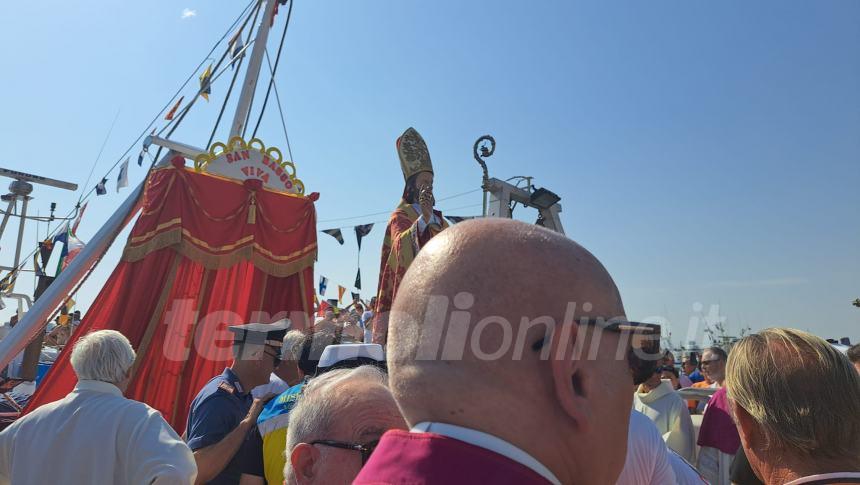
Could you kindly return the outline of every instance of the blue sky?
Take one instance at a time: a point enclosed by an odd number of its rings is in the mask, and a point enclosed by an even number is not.
[[[436,195],[441,198],[479,188],[481,172],[471,157],[472,142],[485,132],[495,136],[499,147],[489,163],[492,176],[529,175],[561,196],[566,233],[596,254],[615,277],[631,318],[662,317],[670,322],[674,341],[686,339],[689,318],[718,304],[730,331],[787,324],[826,336],[860,338],[860,311],[849,303],[860,295],[860,190],[860,3],[853,1],[541,1],[537,2],[296,0],[277,80],[298,174],[310,190],[323,194],[317,205],[320,229],[386,220],[386,215],[343,219],[392,210],[403,187],[393,140],[406,128],[414,125],[428,142],[436,170]],[[0,40],[4,48],[4,75],[0,79],[2,166],[83,183],[116,112],[120,115],[93,178],[104,173],[154,116],[245,6],[243,1],[62,2],[53,0],[6,4]],[[318,273],[330,277],[329,292],[353,283],[357,246],[349,229],[344,247],[321,233]],[[213,86],[212,103],[199,102],[173,138],[195,145],[205,144],[230,80],[226,76]],[[116,195],[114,171],[107,196],[94,198],[78,234],[87,241],[130,191]],[[364,241],[361,267],[366,288],[375,287],[384,222]],[[64,214],[80,195],[39,187],[31,207],[44,213],[53,200]],[[287,148],[275,106],[270,104],[259,135],[268,144]],[[473,215],[481,212],[479,192],[438,203],[450,215]],[[90,280],[103,282],[118,259],[125,233]],[[14,246],[9,229],[1,241],[0,260],[8,264]],[[287,11],[282,8],[269,45],[273,55]],[[87,285],[78,299],[84,309],[95,296],[98,285]],[[131,183],[140,182],[145,173],[132,162]],[[215,139],[226,139],[230,114]],[[26,240],[33,244],[37,235],[31,226]],[[29,276],[18,283],[29,291]],[[515,215],[533,221],[532,212]]]

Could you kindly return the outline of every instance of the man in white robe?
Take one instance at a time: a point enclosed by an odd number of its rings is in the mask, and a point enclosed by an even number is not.
[[[127,386],[135,354],[128,340],[117,331],[103,330],[85,335],[75,346],[70,361],[79,380],[76,388],[63,399],[41,406],[13,423],[0,434],[0,485],[12,483],[41,483],[146,484],[175,485],[195,483],[197,468],[191,451],[157,411],[143,403],[124,398],[122,394]]]
[[[634,395],[634,409],[644,414],[654,422],[668,447],[676,452],[687,461],[695,463],[695,431],[686,404],[672,387],[670,381],[661,381],[659,372],[647,380]]]

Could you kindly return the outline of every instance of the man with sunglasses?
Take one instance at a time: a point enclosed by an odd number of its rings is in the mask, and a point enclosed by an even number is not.
[[[280,362],[282,341],[290,324],[288,319],[270,324],[256,323],[228,327],[233,334],[233,364],[206,384],[191,403],[185,435],[187,443],[193,452],[198,469],[198,483],[235,484],[239,482],[241,471],[237,453],[260,413],[269,395],[257,400],[252,397],[251,391],[254,387],[267,383],[270,375]]]
[[[659,327],[627,322],[621,299],[612,278],[594,255],[561,234],[517,221],[496,218],[463,222],[439,234],[423,248],[404,277],[391,313],[387,351],[392,392],[412,431],[388,431],[354,483],[361,484],[394,483],[487,483],[502,484],[615,483],[625,461],[633,373],[654,369],[639,362],[661,358],[654,343],[659,337]]]

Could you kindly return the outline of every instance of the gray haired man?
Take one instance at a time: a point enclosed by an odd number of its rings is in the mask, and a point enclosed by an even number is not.
[[[191,451],[157,411],[143,403],[127,399],[122,396],[129,382],[129,374],[135,359],[135,353],[126,337],[114,330],[102,330],[85,335],[75,345],[69,360],[79,380],[74,390],[63,399],[41,406],[15,422],[0,434],[0,484],[17,483],[47,483],[192,484],[197,476],[197,468]]]

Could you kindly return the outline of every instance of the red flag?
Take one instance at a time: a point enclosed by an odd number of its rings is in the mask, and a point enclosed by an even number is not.
[[[326,310],[332,306],[326,301],[324,300],[322,301],[321,301],[318,308],[317,315],[319,317],[324,317],[325,315]]]
[[[347,289],[339,285],[338,287],[338,291],[339,297],[338,299],[339,303],[342,303],[342,299]]]
[[[169,121],[173,119],[176,112],[184,99],[184,96],[182,96],[166,115],[164,119]]]
[[[74,236],[76,233],[76,231],[81,221],[83,215],[87,207],[88,202],[81,207],[80,208],[77,216],[73,224],[71,230],[71,232]]]

